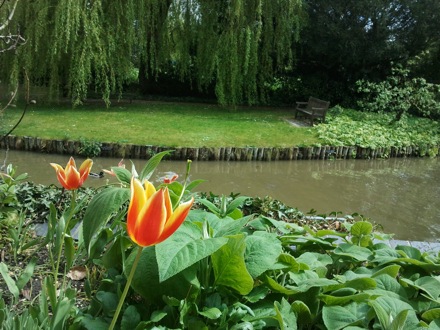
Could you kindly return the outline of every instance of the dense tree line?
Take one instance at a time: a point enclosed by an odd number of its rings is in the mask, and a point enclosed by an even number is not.
[[[433,82],[440,83],[440,2],[435,0],[371,0],[367,1],[345,0],[305,0],[308,20],[300,36],[300,51],[295,73],[304,79],[304,83],[311,89],[320,90],[322,94],[331,95],[334,102],[349,101],[356,81],[363,79],[378,81],[385,79],[391,72],[393,67],[399,64],[405,66],[411,65],[412,73]]]
[[[215,97],[221,104],[237,104],[288,103],[312,95],[327,99],[334,103],[354,104],[356,97],[355,87],[358,80],[380,81],[387,78],[396,64],[410,69],[411,74],[435,83],[440,82],[440,2],[436,0],[371,0],[367,1],[347,0],[172,0],[93,0],[36,0],[18,2],[14,18],[7,28],[21,33],[27,41],[24,46],[0,56],[0,76],[3,82],[7,79],[20,80],[25,69],[33,84],[48,86],[53,99],[60,97],[70,97],[74,103],[79,103],[93,92],[107,100],[112,96],[119,96],[130,85],[145,95],[154,93],[172,96],[195,95],[199,97]],[[4,0],[0,13],[2,18],[6,18],[17,1]]]

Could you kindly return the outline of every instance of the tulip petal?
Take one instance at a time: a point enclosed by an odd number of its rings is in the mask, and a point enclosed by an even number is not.
[[[60,171],[64,172],[64,168],[60,165],[55,163],[50,163],[50,164],[57,172]]]
[[[171,216],[167,221],[160,237],[159,242],[163,241],[173,234],[180,226],[183,222],[187,216],[193,204],[194,200],[194,198],[191,199],[191,200],[185,203],[180,204],[174,211],[174,212]]]
[[[135,241],[135,230],[138,217],[143,207],[146,203],[147,199],[142,185],[140,181],[132,177],[130,189],[131,189],[131,198],[128,210],[127,219],[127,230],[130,237]]]
[[[134,231],[135,242],[141,246],[147,246],[154,245],[160,242],[159,237],[161,236],[167,217],[163,190],[159,190],[148,200],[138,215]]]
[[[80,177],[80,181],[81,185],[86,180],[89,175],[90,172],[93,164],[93,161],[90,159],[86,159],[81,165],[79,171]]]
[[[75,167],[67,165],[66,168],[65,172],[65,176],[66,184],[70,187],[67,189],[76,189],[80,187],[80,177],[79,173]]]
[[[164,190],[164,197],[165,205],[167,213],[167,218],[171,217],[171,216],[173,213],[172,204],[170,196],[168,187],[167,186]]]
[[[55,174],[57,174],[57,178],[60,183],[65,189],[70,190],[71,188],[68,183],[67,183],[65,174],[64,169],[63,171],[59,171]]]
[[[151,197],[155,192],[156,194],[156,189],[152,183],[147,180],[147,181],[144,182],[145,191],[146,197],[147,199]]]

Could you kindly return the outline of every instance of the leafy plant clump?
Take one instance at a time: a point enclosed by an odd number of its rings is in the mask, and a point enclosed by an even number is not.
[[[26,250],[22,246],[18,253],[20,268],[11,260],[0,262],[0,276],[4,279],[0,301],[0,327],[7,329],[34,328],[67,329],[108,329],[136,258],[140,257],[116,326],[121,329],[384,329],[435,329],[440,327],[440,257],[438,253],[424,252],[409,246],[390,247],[387,243],[390,236],[377,233],[369,221],[341,222],[344,230],[314,229],[308,224],[301,225],[289,220],[304,215],[269,198],[255,199],[240,195],[220,196],[192,193],[199,181],[166,183],[171,199],[194,196],[198,207],[190,211],[185,221],[173,235],[157,245],[141,249],[127,236],[125,220],[130,193],[129,184],[132,171],[113,167],[120,183],[96,190],[92,197],[75,203],[78,207],[57,210],[51,203],[48,235],[35,244],[39,248]],[[60,245],[58,226],[67,216],[75,223],[82,222],[82,231],[75,241],[66,234],[58,278],[48,277],[44,272],[52,267],[49,260],[35,258],[40,252]],[[164,153],[154,156],[140,173],[141,178],[149,177]],[[29,294],[29,289],[36,286],[36,279],[42,289]],[[66,289],[57,294],[57,282]],[[17,247],[11,244],[8,253]]]
[[[413,147],[417,149],[420,156],[436,156],[440,145],[440,127],[437,122],[428,119],[409,116],[403,116],[401,120],[396,122],[391,123],[394,115],[384,113],[380,114],[361,112],[336,106],[332,108],[327,117],[327,123],[317,125],[316,128],[319,138],[327,145],[336,146],[356,146],[374,149],[383,148],[389,150],[393,147]]]
[[[385,80],[378,83],[361,80],[356,83],[358,92],[362,93],[364,97],[358,103],[361,108],[366,111],[382,112],[391,113],[395,116],[395,120],[399,121],[405,113],[411,113],[420,116],[436,119],[440,118],[440,85],[427,82],[424,78],[410,78],[410,70],[406,68],[394,67],[390,76]]]

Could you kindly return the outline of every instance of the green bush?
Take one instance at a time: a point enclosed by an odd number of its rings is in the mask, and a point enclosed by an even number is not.
[[[392,74],[383,81],[379,82],[373,82],[362,80],[356,82],[357,91],[364,97],[358,101],[358,105],[365,111],[394,113],[396,116],[396,120],[400,120],[405,113],[410,113],[419,116],[435,119],[440,118],[440,85],[427,82],[424,78],[410,78],[410,73],[409,69],[397,67],[392,69]]]

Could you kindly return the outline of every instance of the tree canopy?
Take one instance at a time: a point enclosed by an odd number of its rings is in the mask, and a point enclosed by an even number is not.
[[[28,43],[15,52],[1,57],[1,76],[9,76],[11,68],[17,73],[24,68],[33,83],[49,86],[52,97],[70,96],[75,104],[87,97],[90,88],[100,93],[105,100],[109,100],[111,94],[120,92],[127,81],[139,71],[142,78],[154,79],[162,75],[171,74],[179,79],[188,81],[198,90],[214,89],[219,102],[224,104],[255,103],[265,99],[264,83],[278,71],[293,64],[293,43],[298,36],[301,25],[302,0],[106,0],[36,0],[18,2],[13,25],[20,28]]]
[[[349,98],[353,94],[354,83],[360,79],[383,80],[390,74],[394,64],[407,65],[409,61],[413,63],[415,73],[434,82],[440,81],[440,77],[438,73],[440,49],[440,2],[436,0],[373,0],[369,1],[347,0],[304,0],[307,17],[307,23],[300,36],[297,74],[305,78],[314,89],[332,95],[334,102]]]

